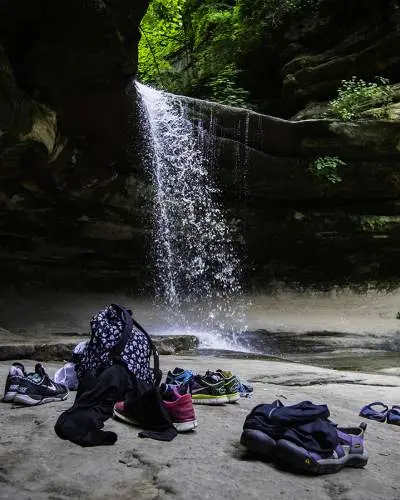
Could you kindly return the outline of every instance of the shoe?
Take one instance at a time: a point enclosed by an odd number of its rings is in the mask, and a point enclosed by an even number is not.
[[[113,408],[113,417],[119,420],[129,424],[137,426],[141,426],[141,424],[130,415],[126,408],[126,403],[125,401],[116,402]]]
[[[192,398],[192,402],[196,404],[221,405],[229,402],[225,389],[225,384],[223,380],[216,381],[210,377],[198,375],[194,376],[191,388]]]
[[[276,445],[276,441],[267,434],[259,430],[253,429],[244,429],[240,438],[240,442],[249,452],[261,455],[266,458],[270,458]]]
[[[31,406],[57,401],[61,401],[67,399],[69,391],[65,385],[56,383],[48,376],[40,363],[37,363],[35,367],[35,372],[31,373],[20,379],[20,381],[17,393],[12,402]]]
[[[387,423],[389,424],[396,425],[400,425],[400,406],[394,405],[387,413]]]
[[[284,406],[280,400],[276,400],[269,404],[263,404],[255,406],[247,416],[244,423],[240,442],[249,452],[261,455],[265,458],[271,458],[274,449],[276,445],[276,441],[283,436],[284,431],[284,427],[271,423],[270,416],[276,409]]]
[[[233,375],[231,371],[224,371],[219,369],[215,372],[209,372],[211,371],[206,372],[206,376],[213,380],[217,382],[221,380],[224,382],[226,397],[228,398],[228,402],[231,403],[237,402],[240,398],[240,394],[239,389],[240,383],[237,377]]]
[[[172,372],[168,371],[165,384],[169,385],[173,385],[190,384],[190,383],[193,379],[194,373],[192,370],[185,370],[181,368],[176,367]]]
[[[193,406],[192,397],[190,393],[181,394],[175,386],[170,385],[166,387],[162,387],[162,397],[164,406],[168,412],[175,428],[179,432],[184,432],[192,430],[197,427],[198,424]]]
[[[12,402],[18,391],[19,386],[21,381],[26,375],[25,369],[23,364],[16,362],[9,368],[9,372],[6,381],[4,394],[3,399],[4,402]]]
[[[359,416],[380,422],[385,422],[386,420],[388,410],[388,406],[381,402],[373,402],[363,407],[360,411]],[[378,410],[378,408],[382,408],[382,410]]]
[[[338,472],[344,467],[362,468],[368,463],[368,454],[365,448],[364,439],[366,424],[362,423],[358,428],[337,428],[339,443],[331,455],[325,457],[315,452],[308,451],[304,448],[299,446],[288,440],[282,439],[278,440],[274,452],[275,457],[280,461],[295,468],[318,474],[326,474]]]
[[[249,385],[244,383],[239,379],[239,388],[238,388],[240,396],[244,398],[250,398],[252,395],[254,390],[252,386]]]

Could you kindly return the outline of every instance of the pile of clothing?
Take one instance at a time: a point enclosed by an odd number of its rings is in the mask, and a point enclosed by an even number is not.
[[[339,427],[328,419],[330,412],[326,405],[316,405],[309,401],[304,401],[291,406],[284,406],[280,400],[276,400],[272,403],[256,405],[246,418],[244,424],[240,442],[251,453],[292,468],[318,474],[338,472],[345,466],[359,468],[364,467],[368,461],[368,454],[365,447],[364,435],[366,428],[366,423],[361,423],[359,427],[343,428]]]

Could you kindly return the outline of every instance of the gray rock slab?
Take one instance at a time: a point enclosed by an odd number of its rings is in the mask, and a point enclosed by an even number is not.
[[[359,410],[365,403],[380,400],[390,405],[400,403],[400,377],[393,375],[373,375],[322,369],[301,364],[184,355],[160,357],[163,371],[179,366],[203,372],[207,369],[228,368],[254,384],[255,393],[252,398],[221,407],[196,406],[199,425],[195,432],[181,435],[169,443],[139,438],[137,429],[113,420],[106,421],[105,428],[118,433],[118,442],[112,447],[82,448],[58,438],[52,429],[60,413],[72,404],[75,393],[71,393],[69,400],[36,407],[19,408],[0,402],[0,497],[25,500],[83,499],[93,500],[124,499],[238,499],[330,500],[334,499],[365,500],[399,500],[400,486],[398,475],[400,427],[369,421],[366,436],[370,459],[365,469],[345,469],[336,474],[316,477],[282,471],[272,464],[249,458],[238,442],[246,414],[257,404],[270,402],[279,397],[286,406],[306,399],[318,403],[327,403],[331,411],[331,418],[342,426],[356,425],[362,420],[358,415]],[[4,386],[9,363],[0,361],[0,384]],[[50,363],[45,365],[51,376],[62,363]],[[26,367],[32,370],[34,361],[25,360]]]
[[[38,361],[63,360],[68,360],[71,356],[73,348],[84,338],[70,338],[58,337],[58,341],[53,339],[46,342],[33,344],[20,342],[16,342],[12,344],[2,344],[0,338],[0,361],[28,358],[37,359]],[[199,343],[197,337],[189,335],[181,336],[174,336],[156,336],[152,337],[155,346],[160,354],[175,354],[184,351],[190,351],[197,348]]]

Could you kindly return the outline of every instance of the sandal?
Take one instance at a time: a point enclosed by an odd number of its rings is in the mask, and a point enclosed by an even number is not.
[[[365,418],[378,421],[379,422],[385,422],[387,417],[388,411],[388,406],[381,402],[373,402],[363,407],[360,411],[359,415]],[[381,407],[384,409],[379,411],[379,410],[373,407]]]
[[[400,406],[396,405],[394,405],[387,413],[387,423],[389,424],[396,425],[400,425]]]

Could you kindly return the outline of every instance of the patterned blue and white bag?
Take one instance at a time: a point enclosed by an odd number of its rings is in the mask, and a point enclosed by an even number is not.
[[[122,363],[137,379],[150,384],[159,383],[160,375],[158,354],[150,337],[145,331],[132,317],[132,312],[116,304],[112,304],[92,317],[90,324],[91,328],[91,338],[80,361],[76,366],[76,372],[80,382],[86,375],[97,376],[106,368],[116,363]],[[154,358],[154,369],[150,364],[150,357],[152,353]]]

